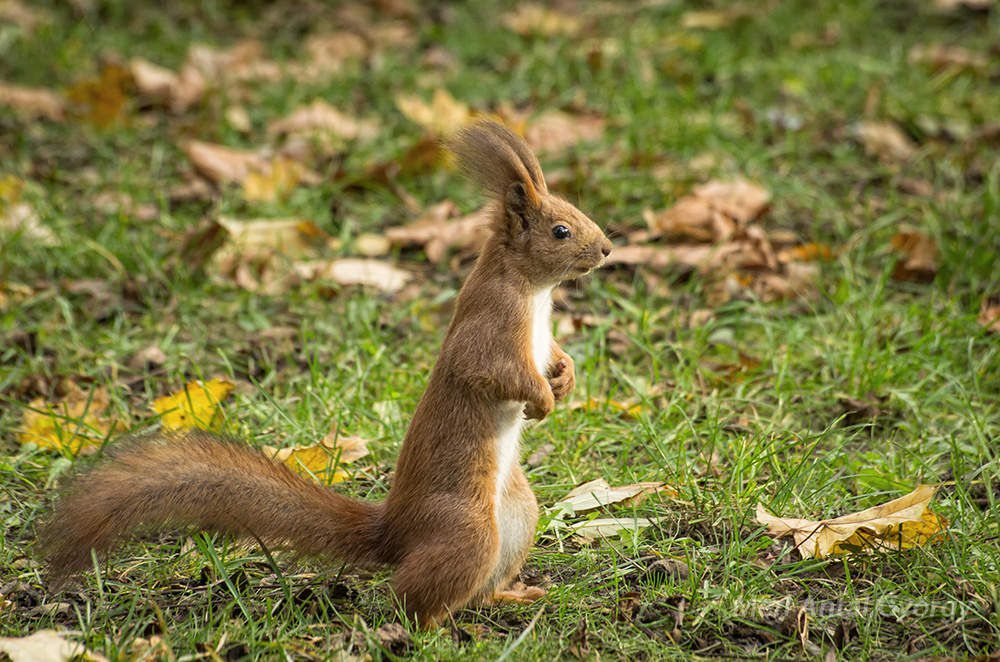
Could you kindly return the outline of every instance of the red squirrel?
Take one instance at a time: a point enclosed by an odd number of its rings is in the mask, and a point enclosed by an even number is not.
[[[544,419],[575,385],[574,361],[553,340],[550,318],[553,288],[563,280],[577,278],[602,265],[612,246],[600,228],[570,203],[549,193],[539,164],[528,145],[507,127],[492,121],[480,121],[459,131],[448,145],[465,174],[494,198],[488,221],[490,235],[462,289],[438,359],[403,440],[392,486],[382,504],[353,500],[307,480],[251,447],[198,430],[175,436],[159,432],[110,451],[107,460],[72,481],[41,532],[40,542],[50,575],[59,582],[91,565],[91,549],[104,555],[133,532],[176,526],[243,536],[334,561],[396,568],[391,584],[407,615],[424,628],[436,626],[451,611],[471,603],[505,598],[503,590],[518,573],[533,541],[538,515],[537,502],[519,463],[519,439],[526,419]]]

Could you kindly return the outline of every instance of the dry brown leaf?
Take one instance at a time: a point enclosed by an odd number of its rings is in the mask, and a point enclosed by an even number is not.
[[[794,262],[811,262],[820,260],[827,261],[834,259],[834,253],[828,245],[820,243],[808,243],[781,250],[777,254],[778,261],[783,263]]]
[[[191,140],[182,146],[182,150],[191,160],[195,170],[205,178],[218,183],[242,183],[251,172],[266,172],[270,167],[269,161],[256,152],[228,147],[195,140]]]
[[[0,0],[0,23],[9,23],[17,26],[27,35],[31,35],[35,28],[41,25],[50,25],[52,21],[52,14],[47,10],[27,5],[20,0]]]
[[[855,131],[863,146],[866,153],[888,163],[905,161],[911,158],[916,152],[916,147],[910,139],[892,122],[860,122],[855,127]]]
[[[422,246],[429,261],[439,263],[454,249],[477,254],[484,244],[487,236],[488,210],[484,208],[465,216],[454,219],[459,211],[456,205],[448,199],[429,208],[415,221],[407,225],[386,230],[385,236],[394,244],[402,246],[413,245]]]
[[[996,6],[996,0],[934,0],[934,6],[938,11],[947,12],[952,12],[961,9],[967,9],[977,11],[986,11]]]
[[[87,649],[82,643],[74,642],[64,639],[56,631],[44,629],[25,637],[0,637],[0,650],[9,657],[12,662],[68,662],[73,659],[82,659],[88,662],[108,662],[105,657]]]
[[[455,99],[447,90],[440,88],[434,92],[430,104],[415,95],[399,94],[395,99],[397,107],[403,115],[416,124],[441,136],[445,136],[469,123],[473,116],[468,105]]]
[[[655,520],[644,518],[599,518],[572,525],[570,529],[578,536],[585,539],[608,538],[627,532],[634,534],[655,523]]]
[[[735,6],[727,9],[712,10],[687,11],[682,14],[679,21],[680,27],[687,29],[697,29],[714,30],[727,27],[738,20],[752,16],[753,12],[747,7]]]
[[[919,44],[912,47],[908,54],[908,61],[912,64],[926,64],[932,71],[939,71],[946,68],[967,69],[975,71],[980,71],[986,68],[988,64],[988,60],[985,54],[972,51],[966,48],[955,46],[946,46],[938,44],[928,46]]]
[[[264,59],[264,49],[261,43],[255,40],[243,40],[226,49],[219,49],[201,44],[190,45],[182,70],[190,66],[205,79],[219,83],[228,83],[259,80],[270,81],[280,80],[282,73],[280,68],[275,62]]]
[[[756,520],[768,527],[768,532],[779,537],[788,534],[792,535],[803,558],[824,558],[832,554],[843,553],[847,554],[876,549],[904,549],[925,544],[948,525],[947,520],[930,510],[929,504],[938,487],[929,485],[921,485],[909,494],[884,504],[855,513],[832,519],[818,521],[796,518],[778,518],[768,513],[760,503],[757,507]]]
[[[611,505],[638,505],[650,495],[660,492],[665,492],[672,496],[677,496],[676,490],[664,483],[658,482],[645,482],[631,485],[612,487],[603,477],[579,485],[554,505],[571,516],[584,514]]]
[[[1000,298],[984,297],[977,320],[978,323],[982,326],[990,333],[1000,333]]]
[[[924,283],[930,283],[936,275],[938,269],[937,260],[937,244],[933,238],[918,232],[899,232],[891,238],[891,245],[895,250],[904,254],[896,265],[892,276],[894,280]]]
[[[338,434],[334,429],[315,445],[280,448],[263,446],[262,451],[270,457],[289,466],[300,474],[312,476],[327,485],[347,480],[351,477],[342,467],[346,464],[352,463],[368,454],[367,441],[361,437]]]
[[[59,243],[51,229],[43,225],[39,216],[28,203],[18,203],[9,206],[0,204],[0,236],[16,233],[40,245],[53,246]]]
[[[46,402],[44,398],[35,399],[24,412],[23,429],[17,434],[21,444],[34,443],[41,448],[49,448],[75,454],[93,453],[106,439],[122,431],[124,425],[115,418],[109,418],[105,414],[109,406],[108,390],[104,387],[85,392],[71,380],[65,380],[63,397],[58,402]]]
[[[65,99],[48,88],[13,85],[0,82],[0,106],[10,107],[19,114],[28,117],[38,117],[56,121],[65,119],[66,113],[66,104]]]
[[[575,35],[580,31],[581,23],[580,18],[551,9],[540,4],[530,3],[523,3],[513,12],[503,15],[502,20],[505,27],[523,36],[538,36],[545,37],[566,36],[570,37]]]
[[[346,140],[367,140],[375,137],[378,132],[378,123],[373,120],[359,120],[352,118],[341,112],[322,99],[317,99],[311,104],[300,107],[281,119],[271,122],[268,126],[268,132],[272,134],[293,134],[325,132]]]
[[[607,120],[597,115],[571,115],[562,111],[550,110],[531,120],[524,132],[525,141],[538,153],[547,154],[557,153],[582,142],[591,142],[603,138]]]
[[[397,292],[412,279],[412,274],[386,262],[370,259],[360,259],[349,258],[329,261],[297,262],[293,266],[295,273],[307,281],[330,280],[345,286],[358,285],[371,287],[390,294]]]
[[[169,69],[140,58],[133,58],[128,65],[138,93],[157,103],[166,106],[174,112],[183,112],[201,100],[207,88],[204,77],[194,66],[186,65],[177,73]]]
[[[658,214],[648,211],[643,214],[646,221],[652,231],[665,237],[670,241],[691,241],[720,242],[729,240],[737,230],[762,214],[770,201],[770,193],[758,185],[739,177],[731,181],[713,180],[697,187],[688,195],[681,198],[671,207]]]

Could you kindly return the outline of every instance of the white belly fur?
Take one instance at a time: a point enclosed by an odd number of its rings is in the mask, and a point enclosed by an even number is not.
[[[523,413],[525,402],[510,402],[498,415],[497,458],[497,468],[494,501],[494,514],[500,541],[500,554],[497,570],[501,572],[520,551],[520,541],[534,533],[523,530],[527,525],[519,507],[504,507],[508,481],[519,460],[520,436],[525,421]],[[551,328],[551,287],[535,294],[532,311],[532,351],[536,367],[543,376],[546,372],[551,358],[552,333]]]

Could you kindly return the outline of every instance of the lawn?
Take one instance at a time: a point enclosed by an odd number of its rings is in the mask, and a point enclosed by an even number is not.
[[[359,3],[285,2],[131,3],[120,0],[13,1],[0,4],[0,509],[3,520],[0,636],[20,637],[49,627],[111,659],[792,659],[997,659],[1000,630],[1000,269],[1000,8],[996,3],[901,0],[714,2],[673,1],[458,4],[411,0]],[[542,508],[538,534],[521,579],[548,591],[536,604],[463,609],[449,627],[401,636],[387,572],[328,566],[224,539],[172,532],[144,536],[58,594],[34,551],[35,535],[61,485],[124,432],[163,425],[151,404],[197,379],[230,381],[222,429],[254,446],[309,447],[334,431],[365,439],[369,450],[332,489],[366,500],[384,498],[410,414],[420,398],[480,235],[468,218],[483,202],[438,148],[441,137],[479,114],[499,117],[527,136],[539,155],[549,186],[605,228],[616,244],[609,265],[556,293],[555,336],[576,361],[577,391],[523,436],[523,465]],[[819,520],[853,513],[901,497],[922,484],[940,485],[931,506],[948,524],[923,545],[803,559],[792,538],[774,538],[754,517],[759,502],[773,515]],[[661,481],[668,488],[633,502],[579,515],[557,505],[574,486],[599,477],[614,485]],[[32,416],[59,423],[53,439],[86,422],[85,451],[49,446],[29,426]],[[607,536],[578,536],[572,524],[609,515],[650,524]],[[322,129],[293,123],[294,112],[315,102]]]

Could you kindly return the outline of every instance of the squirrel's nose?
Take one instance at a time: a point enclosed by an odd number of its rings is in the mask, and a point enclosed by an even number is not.
[[[611,252],[612,246],[611,242],[605,238],[604,243],[602,246],[601,251],[605,258],[609,256]]]

